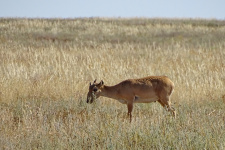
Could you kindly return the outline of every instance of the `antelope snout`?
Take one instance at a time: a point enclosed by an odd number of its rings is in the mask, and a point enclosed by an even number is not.
[[[91,103],[89,104],[93,103],[93,99],[90,97],[87,98],[87,103]]]
[[[91,98],[88,97],[86,102],[89,103],[89,99]]]

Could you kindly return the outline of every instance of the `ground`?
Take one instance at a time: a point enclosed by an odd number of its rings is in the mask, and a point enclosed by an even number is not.
[[[162,19],[118,19],[96,18],[62,19],[26,19],[0,18],[0,25],[0,145],[0,149],[223,149],[225,145],[224,129],[225,121],[225,101],[224,97],[225,85],[225,37],[225,26],[224,21],[214,20],[202,20],[182,19],[178,20]],[[177,112],[176,120],[157,103],[143,104],[134,104],[132,124],[128,122],[126,106],[108,98],[99,98],[95,104],[86,104],[86,99],[89,83],[97,78],[98,81],[103,80],[106,85],[114,85],[125,79],[146,77],[150,75],[166,75],[175,83],[175,89],[171,98],[172,103]]]

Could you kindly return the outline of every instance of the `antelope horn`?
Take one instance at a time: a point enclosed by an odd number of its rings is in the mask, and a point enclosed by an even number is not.
[[[96,78],[93,83],[96,83],[96,79],[97,80]]]

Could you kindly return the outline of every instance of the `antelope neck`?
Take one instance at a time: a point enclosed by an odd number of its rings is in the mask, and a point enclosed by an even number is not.
[[[118,94],[117,95],[118,91],[118,88],[115,86],[107,86],[105,85],[102,91],[102,96],[115,99],[119,99]]]

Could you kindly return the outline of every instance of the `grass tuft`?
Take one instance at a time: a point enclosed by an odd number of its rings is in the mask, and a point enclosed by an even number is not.
[[[142,19],[138,18],[130,19],[89,18],[71,19],[32,19],[0,18],[0,136],[0,149],[223,149],[225,145],[225,116],[225,97],[224,93],[225,81],[225,37],[225,26],[224,21],[215,20],[175,19]],[[134,107],[132,124],[128,122],[126,106],[106,98],[100,98],[92,105],[86,103],[86,97],[89,83],[95,79],[104,81],[106,85],[113,85],[125,79],[145,77],[151,75],[167,75],[175,84],[175,90],[172,96],[172,103],[178,113],[176,120],[157,103],[145,104],[136,104]]]

